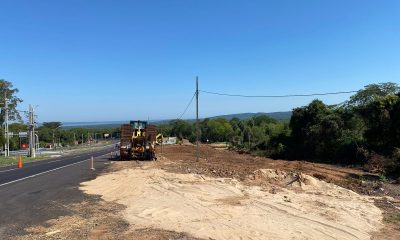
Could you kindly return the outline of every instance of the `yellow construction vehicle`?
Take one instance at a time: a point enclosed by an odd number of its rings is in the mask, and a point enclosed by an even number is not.
[[[121,127],[121,137],[120,152],[121,160],[137,159],[141,159],[156,160],[155,149],[156,136],[157,134],[155,125],[149,125],[144,121],[130,121],[130,124],[123,124]]]
[[[163,141],[163,135],[162,134],[158,134],[156,137],[156,143],[157,145],[161,145]]]

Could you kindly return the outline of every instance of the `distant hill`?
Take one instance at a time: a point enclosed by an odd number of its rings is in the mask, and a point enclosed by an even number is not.
[[[121,124],[129,122],[127,121],[106,121],[104,122],[62,122],[62,128],[66,128],[64,129],[71,128],[108,128],[119,127]]]
[[[243,113],[235,114],[221,115],[208,118],[212,119],[223,118],[229,120],[233,118],[237,118],[243,120],[245,120],[255,116],[266,116],[270,117],[279,121],[289,121],[292,114],[289,110],[288,112],[277,112],[265,113],[261,112],[257,113]],[[116,121],[94,122],[63,122],[62,128],[109,128],[118,127],[122,124],[129,123],[127,119],[126,121]],[[173,119],[163,120],[150,121],[150,123],[155,125],[166,124]],[[196,120],[194,119],[186,119],[186,121],[193,122]]]
[[[255,113],[244,113],[234,114],[222,115],[211,117],[207,117],[210,119],[216,119],[221,118],[225,119],[230,120],[233,118],[237,118],[241,120],[245,120],[251,118],[255,116],[267,116],[282,122],[288,122],[292,116],[292,112],[290,111],[286,111],[288,112],[277,112],[265,113],[261,112]],[[167,123],[172,120],[160,120],[162,121],[157,121],[152,122],[150,123],[154,124],[158,125]],[[191,122],[195,122],[195,119],[186,119],[186,121]],[[205,118],[200,118],[203,119]]]
[[[243,120],[245,120],[251,118],[255,116],[266,116],[270,117],[279,121],[289,121],[291,117],[292,113],[291,111],[286,111],[288,112],[277,112],[265,113],[261,112],[257,113],[245,113],[235,114],[223,115],[212,117],[209,119],[223,118],[229,120],[233,118],[237,118]]]

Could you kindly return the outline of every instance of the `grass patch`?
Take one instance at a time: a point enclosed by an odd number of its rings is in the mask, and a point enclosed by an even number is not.
[[[387,212],[384,216],[384,221],[388,223],[397,224],[395,225],[400,226],[400,211],[390,211],[392,212]]]
[[[111,144],[111,142],[107,141],[106,142],[102,142],[97,144],[89,145],[81,145],[72,147],[68,147],[53,149],[56,153],[51,155],[59,155],[74,154],[95,151],[107,145]],[[19,156],[12,156],[8,157],[0,156],[0,167],[8,166],[17,164]],[[44,151],[41,155],[38,151],[36,154],[36,158],[26,157],[28,156],[22,156],[23,158],[23,163],[27,163],[37,161],[49,159],[51,158],[50,155],[46,154]]]
[[[11,157],[0,156],[0,167],[6,166],[15,165],[19,162],[18,161],[19,156],[9,156]],[[28,156],[22,156],[22,160],[24,164],[25,163],[49,159],[50,157],[45,155],[41,156],[39,155],[35,157],[37,158],[26,157]]]
[[[383,222],[390,225],[391,226],[398,231],[400,231],[400,211],[397,206],[399,205],[396,203],[391,202],[391,201],[384,197],[385,198],[377,199],[375,201],[375,205],[380,208],[383,212]]]

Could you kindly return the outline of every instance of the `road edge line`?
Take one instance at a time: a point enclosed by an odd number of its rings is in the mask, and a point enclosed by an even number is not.
[[[19,169],[17,168],[11,168],[13,169],[4,170],[0,171],[0,173],[12,171]]]
[[[51,172],[67,167],[75,165],[83,162],[86,161],[91,160],[89,159],[91,158],[87,159],[74,163],[63,166],[53,169],[38,173],[33,175],[18,179],[8,182],[1,184],[0,183],[0,187],[7,185],[24,180],[35,177],[41,175]],[[107,155],[108,154],[106,154],[99,156],[99,157]]]

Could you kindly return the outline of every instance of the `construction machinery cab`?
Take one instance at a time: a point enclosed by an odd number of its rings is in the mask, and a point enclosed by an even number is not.
[[[130,121],[130,124],[133,130],[133,133],[132,138],[143,137],[147,136],[145,132],[147,127],[147,122],[143,121]]]

